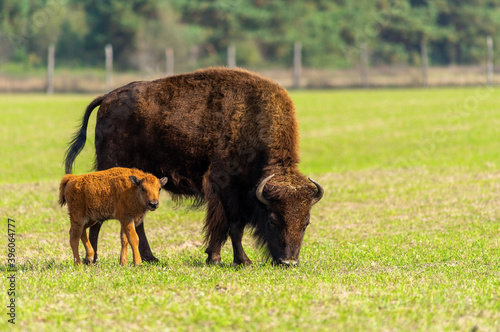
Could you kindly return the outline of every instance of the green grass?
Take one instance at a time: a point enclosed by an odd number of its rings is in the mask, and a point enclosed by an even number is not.
[[[72,135],[85,107],[94,96],[71,96],[9,95],[0,97],[2,157],[0,161],[0,214],[5,226],[7,217],[15,219],[17,224],[17,328],[33,331],[76,330],[112,331],[203,330],[279,331],[298,330],[328,331],[341,330],[426,330],[495,331],[500,329],[500,160],[498,142],[500,123],[499,96],[497,90],[469,88],[464,89],[323,91],[292,92],[301,125],[302,170],[325,186],[325,198],[313,208],[311,223],[305,236],[299,268],[283,269],[269,265],[247,235],[244,245],[255,265],[240,269],[230,266],[233,253],[228,242],[222,252],[225,265],[218,267],[205,266],[201,231],[204,212],[176,205],[163,193],[159,210],[146,216],[146,228],[153,250],[161,261],[156,265],[119,267],[119,222],[109,220],[102,229],[99,249],[101,260],[97,266],[73,267],[68,233],[69,221],[65,210],[57,206],[58,182],[63,174],[62,160],[66,144]],[[89,171],[93,161],[93,132],[89,128],[89,142],[77,160],[76,174]],[[0,236],[0,268],[5,271],[7,236]],[[8,304],[6,271],[4,272],[0,300],[4,308]],[[10,327],[5,314],[1,316],[0,331]]]

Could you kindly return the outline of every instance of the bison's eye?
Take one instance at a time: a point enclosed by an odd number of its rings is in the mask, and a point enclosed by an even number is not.
[[[159,192],[161,192],[161,186],[159,189]]]
[[[144,187],[141,187],[142,192],[145,192],[146,191]]]

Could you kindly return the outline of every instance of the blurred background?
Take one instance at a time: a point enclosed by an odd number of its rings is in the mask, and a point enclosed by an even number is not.
[[[103,92],[135,80],[147,80],[210,66],[243,67],[260,72],[286,87],[309,88],[471,85],[499,83],[499,77],[493,73],[499,57],[495,57],[495,46],[499,44],[500,0],[207,0],[0,0],[0,92]]]

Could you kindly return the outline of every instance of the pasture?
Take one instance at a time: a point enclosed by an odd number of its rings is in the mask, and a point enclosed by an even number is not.
[[[119,222],[112,220],[103,225],[99,245],[100,260],[98,265],[74,267],[69,242],[67,209],[58,207],[58,184],[64,172],[62,162],[66,145],[80,121],[85,107],[95,96],[4,95],[0,97],[0,214],[3,226],[0,238],[1,308],[0,331],[11,327],[7,315],[9,276],[7,261],[7,217],[16,221],[16,328],[28,331],[82,330],[103,331],[203,331],[226,330],[246,331],[423,330],[498,331],[500,327],[500,97],[497,89],[480,87],[444,89],[326,91],[298,91],[290,93],[297,107],[301,136],[302,171],[322,184],[325,189],[325,198],[312,209],[311,223],[305,235],[299,267],[288,269],[271,266],[246,232],[244,246],[254,265],[243,268],[233,268],[230,240],[222,249],[223,266],[206,266],[202,240],[203,210],[188,209],[188,202],[177,205],[162,191],[159,209],[146,215],[145,227],[152,249],[161,262],[134,267],[131,263],[123,268],[119,264]],[[90,172],[94,154],[93,139],[95,112],[89,125],[87,145],[76,161],[75,174]]]

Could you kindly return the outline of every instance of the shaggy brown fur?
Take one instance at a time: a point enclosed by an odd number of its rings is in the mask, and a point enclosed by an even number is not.
[[[78,247],[79,240],[81,239],[86,251],[85,263],[91,263],[94,258],[94,251],[87,236],[86,229],[98,222],[102,222],[109,219],[118,219],[121,224],[121,250],[120,261],[121,265],[125,265],[127,261],[127,247],[129,242],[132,248],[134,264],[141,264],[141,259],[138,249],[139,240],[135,230],[135,225],[142,223],[144,216],[148,210],[154,211],[158,206],[158,198],[161,187],[167,182],[167,177],[160,180],[154,176],[136,169],[118,168],[112,168],[108,170],[82,175],[67,175],[63,177],[60,185],[59,202],[61,206],[67,204],[71,223],[70,234],[70,243],[74,257],[74,263],[77,265],[81,263]]]
[[[74,160],[85,144],[87,123],[93,108],[99,105],[96,128],[96,167],[100,170],[116,166],[136,167],[160,176],[167,176],[169,181],[165,188],[176,197],[194,197],[197,202],[207,202],[205,225],[208,263],[220,263],[220,248],[230,235],[233,246],[235,264],[251,264],[241,244],[244,228],[248,225],[255,228],[255,234],[262,245],[266,246],[274,261],[278,263],[297,261],[311,206],[321,198],[323,189],[300,173],[297,166],[299,161],[298,128],[294,105],[286,90],[275,83],[257,74],[240,69],[210,68],[190,73],[147,82],[134,82],[95,99],[86,110],[82,126],[69,147],[66,158],[66,172],[70,173]],[[273,174],[263,189],[263,198],[258,200],[255,191],[261,181]],[[96,244],[99,228],[97,224],[90,233]],[[137,229],[142,243],[148,243],[142,228]]]

